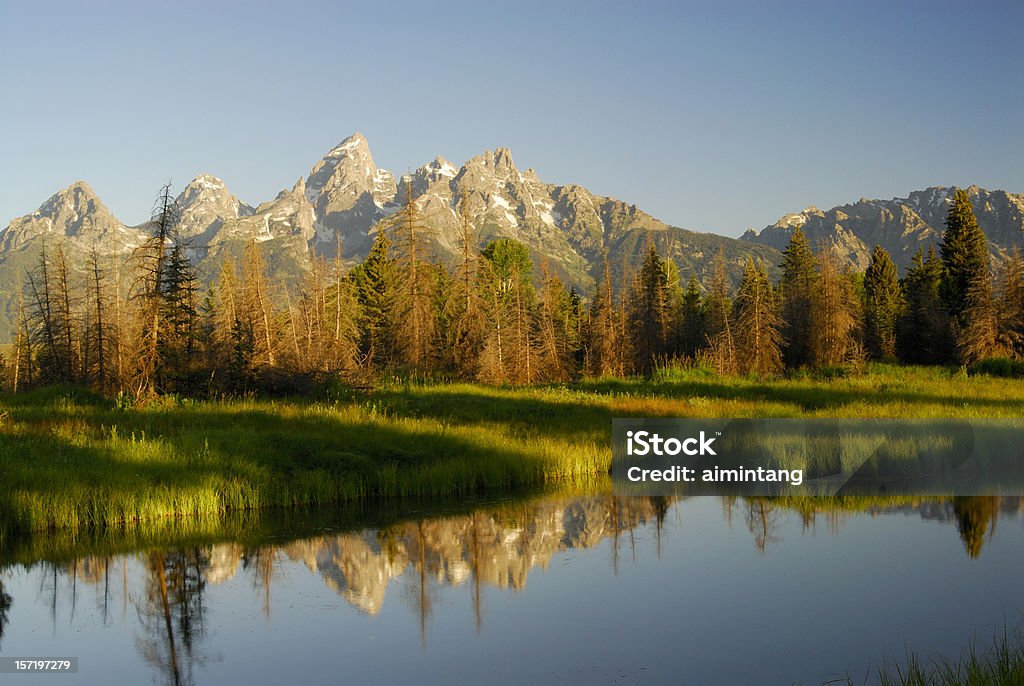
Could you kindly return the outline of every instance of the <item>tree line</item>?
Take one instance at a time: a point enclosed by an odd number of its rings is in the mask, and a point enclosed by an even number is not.
[[[217,277],[204,289],[177,228],[179,216],[169,185],[161,190],[151,224],[153,235],[126,260],[106,264],[95,249],[75,274],[61,245],[43,251],[25,278],[18,300],[17,332],[3,365],[4,385],[13,391],[67,382],[139,397],[165,393],[196,395],[252,392],[301,393],[330,378],[362,386],[385,374],[407,374],[499,384],[568,382],[583,376],[650,374],[659,366],[681,361],[708,365],[723,374],[773,375],[800,368],[856,368],[869,359],[919,364],[971,364],[990,357],[1024,357],[1024,259],[1015,251],[996,276],[991,272],[988,245],[965,192],[958,190],[950,208],[940,249],[919,250],[902,280],[888,252],[876,246],[865,273],[856,272],[827,244],[814,249],[798,227],[783,254],[780,279],[773,285],[763,264],[748,257],[737,289],[731,286],[723,253],[716,256],[706,282],[691,277],[684,286],[674,262],[662,258],[651,243],[638,270],[614,283],[606,255],[595,290],[586,300],[542,262],[538,275],[526,245],[511,239],[496,239],[481,249],[465,203],[460,204],[459,260],[452,268],[428,260],[427,225],[410,192],[403,208],[379,226],[367,258],[349,270],[341,260],[340,234],[333,261],[317,256],[298,284],[279,283],[269,274],[261,243],[253,237],[240,259],[226,259]]]

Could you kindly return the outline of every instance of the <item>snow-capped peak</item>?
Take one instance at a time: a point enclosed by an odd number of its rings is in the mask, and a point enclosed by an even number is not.
[[[349,156],[357,152],[368,151],[368,143],[364,136],[359,132],[355,132],[333,148],[325,156],[325,158],[336,158]]]
[[[197,176],[187,185],[191,186],[195,186],[203,188],[220,189],[225,187],[223,180],[213,175],[204,173]]]

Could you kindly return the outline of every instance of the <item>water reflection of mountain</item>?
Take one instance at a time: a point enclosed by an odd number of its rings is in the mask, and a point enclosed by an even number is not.
[[[411,570],[420,580],[419,610],[426,613],[429,602],[427,585],[456,587],[468,583],[495,587],[501,589],[523,590],[533,567],[546,568],[553,556],[562,551],[595,547],[605,540],[630,535],[636,527],[651,521],[660,521],[676,499],[596,496],[571,499],[548,499],[460,515],[399,523],[380,529],[367,529],[247,551],[238,544],[215,545],[206,552],[205,577],[212,585],[231,580],[252,559],[273,560],[279,554],[304,565],[361,612],[378,614],[391,585]],[[870,507],[872,514],[899,513],[956,525],[968,556],[977,557],[993,532],[998,518],[1024,516],[1024,498],[971,497],[916,501],[912,504]],[[762,550],[779,540],[773,534],[780,517],[791,511],[784,501],[753,499],[741,513],[757,547]],[[841,508],[824,510],[835,530],[851,512]],[[269,593],[269,573],[257,571],[257,576],[266,577],[261,583]],[[730,519],[735,503],[732,498],[725,509]],[[806,523],[815,513],[800,511]]]
[[[531,568],[545,568],[556,553],[570,549],[594,547],[604,539],[617,536],[663,515],[672,501],[659,498],[621,498],[599,496],[569,500],[551,500],[466,515],[398,524],[379,530],[370,530],[296,542],[284,546],[284,553],[322,576],[327,584],[363,612],[374,614],[380,611],[388,586],[411,568],[437,585],[458,586],[470,581],[503,589],[524,589]]]

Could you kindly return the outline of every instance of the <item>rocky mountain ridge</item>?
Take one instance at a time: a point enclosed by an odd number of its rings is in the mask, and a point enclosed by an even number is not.
[[[838,206],[826,211],[811,206],[798,213],[788,214],[759,232],[747,231],[740,240],[784,250],[795,228],[799,226],[815,247],[823,242],[835,246],[858,270],[866,269],[874,245],[880,245],[887,250],[902,270],[908,265],[919,248],[926,250],[933,245],[937,247],[941,241],[945,221],[955,188],[940,186],[910,193],[907,197],[888,200],[872,200],[864,198],[855,203]],[[973,185],[966,189],[980,225],[986,234],[994,262],[998,264],[1024,242],[1024,194],[1011,194],[1001,190],[991,191]]]
[[[451,264],[459,258],[459,206],[464,200],[481,247],[495,238],[511,237],[528,245],[539,271],[542,262],[582,293],[592,292],[606,254],[615,279],[637,270],[649,241],[677,264],[681,279],[707,277],[714,254],[724,251],[730,271],[737,276],[749,255],[775,271],[795,226],[801,226],[815,244],[823,241],[837,246],[861,270],[876,242],[891,252],[899,265],[904,267],[918,248],[939,242],[951,189],[936,187],[887,201],[865,199],[824,212],[812,207],[784,217],[764,229],[736,239],[674,227],[619,199],[595,195],[580,185],[544,183],[533,169],[520,170],[507,147],[484,152],[459,167],[440,156],[399,178],[376,165],[366,138],[357,132],[332,148],[287,190],[254,207],[236,198],[220,178],[202,173],[186,185],[177,198],[181,215],[179,230],[204,278],[213,279],[225,258],[239,256],[250,241],[260,242],[276,281],[293,282],[308,268],[314,256],[334,257],[340,237],[343,258],[350,266],[367,255],[382,221],[399,210],[411,192],[425,226],[424,239],[432,259]],[[84,268],[86,254],[94,249],[113,261],[127,256],[148,237],[147,225],[128,226],[120,222],[84,182],[77,182],[48,198],[36,211],[12,221],[0,234],[0,339],[8,339],[18,285],[44,246],[60,244],[73,268]],[[1020,244],[1024,223],[1024,196],[970,187],[971,198],[997,260]]]

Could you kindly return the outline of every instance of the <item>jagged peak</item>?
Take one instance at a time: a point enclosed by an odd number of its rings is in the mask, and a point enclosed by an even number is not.
[[[492,151],[487,151],[473,158],[466,163],[466,166],[483,166],[487,168],[510,170],[514,170],[515,166],[511,152],[507,147],[499,147]]]
[[[223,180],[211,174],[204,173],[197,176],[188,183],[178,196],[179,203],[186,205],[215,198],[233,199]]]
[[[369,148],[367,140],[361,133],[357,131],[339,143],[326,154],[324,158],[333,158],[349,156],[363,151],[368,152]]]
[[[495,166],[506,166],[511,168],[515,167],[511,152],[508,147],[499,147],[494,150],[493,158]]]
[[[177,201],[182,210],[193,211],[208,211],[208,208],[229,208],[238,216],[246,214],[251,208],[231,194],[223,180],[211,174],[204,173],[198,175],[188,183],[178,196]]]
[[[208,173],[203,173],[198,175],[184,187],[187,189],[191,187],[217,189],[226,188],[224,181],[218,177]]]
[[[434,178],[443,177],[452,178],[456,177],[459,171],[453,164],[443,157],[439,155],[430,162],[417,169],[413,176],[424,178]]]
[[[69,204],[76,208],[92,202],[99,207],[104,207],[98,196],[86,182],[81,180],[76,180],[68,186],[52,195],[34,214],[51,213],[58,208]]]
[[[908,204],[916,208],[920,209],[922,205],[931,205],[944,204],[950,201],[956,190],[956,186],[932,186],[922,190],[910,192],[906,198],[897,197],[893,198],[891,202],[902,204]]]
[[[63,192],[74,192],[79,191],[95,197],[95,193],[91,187],[83,180],[76,180],[63,190]]]
[[[65,188],[51,196],[51,200],[55,198],[74,197],[84,197],[88,199],[98,199],[98,197],[91,187],[84,180],[76,180]]]

